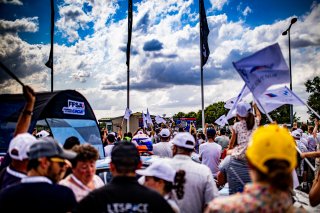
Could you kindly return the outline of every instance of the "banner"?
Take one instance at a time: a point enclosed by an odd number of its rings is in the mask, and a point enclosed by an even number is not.
[[[237,62],[233,62],[234,67],[245,82],[255,98],[258,98],[261,94],[267,90],[267,88],[273,85],[279,84],[290,83],[290,74],[289,69],[284,59],[279,46],[278,43],[276,43],[261,50],[248,57],[244,58]]]

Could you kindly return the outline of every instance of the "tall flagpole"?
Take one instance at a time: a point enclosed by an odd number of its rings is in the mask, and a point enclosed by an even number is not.
[[[130,96],[129,97],[130,89],[130,49],[131,45],[132,27],[132,0],[128,0],[128,38],[126,54],[127,62],[126,60],[127,68],[127,108],[130,109],[130,100],[129,102]],[[130,130],[130,125],[129,127],[130,121],[130,116],[127,120],[127,132],[131,131]]]
[[[51,69],[51,92],[53,92],[53,51],[54,35],[54,14],[55,16],[54,7],[54,0],[52,0],[50,1],[51,9],[51,22],[50,31],[51,39],[50,37],[51,42],[50,53],[48,61],[45,64],[47,67]]]
[[[207,22],[205,9],[203,0],[199,0],[199,12],[200,40],[200,46],[201,72],[201,97],[202,117],[202,128],[204,132],[205,123],[204,108],[204,95],[203,76],[203,67],[207,61],[207,60],[209,56],[210,52],[208,44],[208,38],[209,30]]]

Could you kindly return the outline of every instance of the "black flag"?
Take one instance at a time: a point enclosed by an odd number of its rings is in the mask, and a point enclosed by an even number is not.
[[[210,31],[209,30],[207,22],[206,13],[203,0],[199,0],[200,26],[200,35],[201,53],[201,66],[203,67],[206,63],[208,59],[210,52],[208,44],[208,36]]]
[[[51,39],[50,52],[49,59],[48,60],[45,64],[47,67],[53,69],[53,48],[54,27],[54,0],[52,0],[50,1],[51,9],[51,19],[50,24],[51,22],[50,31],[50,37],[51,35],[50,41]]]
[[[129,0],[128,3],[128,38],[126,54],[127,58],[126,63],[128,67],[130,63],[130,50],[131,44],[132,28],[132,0]]]

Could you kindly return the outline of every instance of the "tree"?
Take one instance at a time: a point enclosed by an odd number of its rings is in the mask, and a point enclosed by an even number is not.
[[[205,123],[211,123],[213,124],[221,115],[226,114],[228,110],[225,107],[224,109],[225,102],[219,101],[221,102],[214,103],[205,108]],[[201,111],[199,112],[201,113]],[[201,118],[201,114],[200,115]]]
[[[185,113],[181,112],[176,113],[178,114],[173,115],[174,120],[175,119],[185,117]]]
[[[289,124],[290,122],[290,105],[284,105],[274,110],[270,113],[269,114],[271,118],[279,124]],[[261,114],[262,116],[260,124],[264,125],[262,124],[270,123],[266,115],[262,113]],[[293,118],[294,122],[300,121],[298,120],[301,118],[297,117],[296,118],[296,113],[294,113]]]
[[[314,80],[307,80],[305,84],[307,93],[310,93],[310,96],[308,97],[307,104],[314,110],[319,114],[320,114],[320,77],[318,76],[317,76],[312,79]],[[316,117],[314,113],[311,112],[313,111],[308,110],[308,114],[310,115],[310,119],[312,120]]]

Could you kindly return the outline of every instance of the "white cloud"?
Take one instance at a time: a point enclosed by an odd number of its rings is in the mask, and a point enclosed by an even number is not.
[[[222,10],[223,6],[228,3],[228,0],[210,0],[213,10],[214,9],[218,10]]]
[[[22,4],[24,3],[19,0],[0,0],[0,3],[8,4],[19,5],[19,6],[24,5]]]
[[[252,11],[250,7],[248,6],[247,6],[242,13],[245,17],[246,16],[250,13],[252,13]]]
[[[32,18],[27,18],[17,19],[14,21],[10,21],[1,19],[0,22],[0,31],[5,32],[3,33],[8,33],[27,32],[34,32],[38,31],[38,17],[30,17]]]

